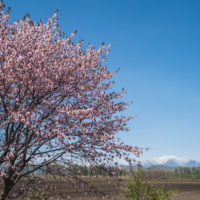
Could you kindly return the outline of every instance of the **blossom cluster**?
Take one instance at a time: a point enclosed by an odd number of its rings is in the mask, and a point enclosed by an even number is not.
[[[74,163],[92,163],[105,165],[111,163],[116,162],[116,157],[120,159],[124,158],[127,162],[131,163],[130,153],[138,156],[143,152],[141,148],[129,146],[120,141],[116,135],[119,132],[127,131],[127,122],[132,118],[123,115],[119,112],[123,112],[128,104],[120,100],[124,93],[123,91],[117,92],[111,92],[112,78],[115,73],[109,71],[105,63],[105,57],[110,48],[102,44],[98,49],[91,45],[85,48],[82,41],[75,43],[72,41],[75,34],[64,36],[57,25],[58,23],[58,17],[56,13],[45,23],[37,23],[27,18],[11,23],[9,21],[9,15],[1,10],[0,13],[0,56],[0,166],[6,166],[5,169],[0,171],[0,176],[6,177],[16,181],[21,176],[27,174],[56,160],[63,160],[68,167]],[[27,166],[32,166],[31,170],[25,173],[21,173]]]

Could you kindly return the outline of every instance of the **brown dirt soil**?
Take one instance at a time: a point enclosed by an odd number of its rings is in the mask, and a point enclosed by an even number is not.
[[[165,184],[167,188],[172,189],[178,189],[180,192],[174,195],[173,194],[172,200],[200,200],[200,182],[174,182]]]
[[[102,199],[102,196],[98,196],[96,192],[93,192],[88,189],[85,193],[84,190],[79,188],[75,189],[69,183],[57,180],[52,180],[50,181],[45,181],[46,184],[56,186],[57,190],[61,195],[63,200],[98,200]],[[167,188],[173,190],[180,190],[177,194],[173,195],[172,200],[200,200],[200,182],[161,182],[163,183],[158,183],[156,184],[162,185]],[[108,181],[104,179],[95,179],[93,178],[87,180],[93,185],[94,185],[101,191],[102,191],[113,198],[109,199],[116,200],[127,200],[124,196],[123,192],[121,188],[115,186],[115,181],[111,179],[109,184]],[[125,184],[128,181],[121,181],[121,186]],[[60,198],[56,198],[52,197],[51,200],[60,200]],[[20,197],[19,200],[21,199]]]
[[[162,185],[169,189],[178,191],[176,195],[175,193],[172,198],[172,200],[200,200],[200,182],[167,182],[163,183],[159,183],[159,185]],[[114,186],[114,182],[112,182],[109,184],[103,180],[93,180],[93,183],[104,192],[110,196],[114,197],[110,199],[117,200],[127,200],[124,196],[123,191],[118,188]],[[87,192],[87,194],[85,197],[84,192],[81,191],[81,190],[74,192],[71,189],[69,192],[69,196],[71,196],[71,199],[76,200],[99,200],[103,198],[101,197],[96,196],[96,194],[92,192]],[[64,185],[63,188],[64,190]]]
[[[172,200],[200,200],[200,182],[169,182],[165,183],[160,183],[160,185],[162,185],[167,188],[173,190],[177,191],[175,192],[177,193],[172,196]],[[106,190],[109,194],[113,196],[113,200],[128,200],[124,197],[123,193],[118,190],[114,188],[110,187],[109,189],[107,188]],[[83,200],[92,200],[93,198],[91,197],[90,198],[86,198]],[[80,200],[82,199],[77,196],[78,197],[73,199],[75,200]]]

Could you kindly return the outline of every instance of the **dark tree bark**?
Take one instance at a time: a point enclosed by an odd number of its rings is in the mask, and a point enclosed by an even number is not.
[[[4,179],[4,185],[3,192],[1,196],[1,200],[6,200],[8,198],[9,194],[12,189],[14,185],[9,179]]]

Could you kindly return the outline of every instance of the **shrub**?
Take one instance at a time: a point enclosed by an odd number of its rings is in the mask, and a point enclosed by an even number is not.
[[[128,184],[126,190],[126,196],[128,199],[139,200],[170,200],[170,198],[174,192],[172,191],[167,190],[165,187],[161,186],[159,186],[153,183],[149,183],[144,180],[143,179],[142,174],[142,170],[141,169],[136,172],[132,171],[132,175],[131,178],[132,176],[134,180],[135,181]]]

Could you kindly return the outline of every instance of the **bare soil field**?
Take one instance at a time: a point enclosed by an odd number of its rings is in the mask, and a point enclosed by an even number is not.
[[[177,193],[173,195],[172,200],[200,200],[200,182],[168,182],[164,183],[159,183],[167,188],[172,190],[176,190],[178,191]],[[107,194],[113,198],[110,199],[117,200],[127,200],[124,195],[124,192],[118,188],[114,187],[114,185],[112,184],[107,184],[102,182],[98,185],[101,189],[103,191]],[[80,199],[87,200],[92,200],[94,199],[99,200],[103,198],[97,197],[96,197],[94,193],[89,194],[89,196],[85,196],[85,198],[82,192],[72,195],[72,199],[75,200],[82,200]]]
[[[200,200],[200,182],[163,182],[158,184],[162,185],[171,190],[178,190],[177,194],[173,194],[172,200]],[[127,200],[124,195],[124,194],[123,190],[118,187],[115,186],[114,182],[107,183],[105,180],[92,180],[93,184],[95,185],[102,191],[111,197],[113,197],[109,199],[118,200]],[[74,190],[68,186],[68,195],[74,200],[99,200],[103,198],[99,196],[94,192],[87,191],[86,193],[80,190],[76,191],[72,191]],[[63,191],[65,190],[66,192],[66,185],[61,186],[60,184],[59,186],[60,190],[63,186]],[[121,183],[122,187],[126,183]],[[65,198],[67,197],[66,195]]]
[[[84,190],[80,188],[73,188],[72,185],[66,182],[60,181],[54,180],[56,181],[46,181],[47,186],[48,185],[52,185],[56,187],[58,192],[62,198],[53,198],[52,196],[51,200],[57,200],[61,199],[65,200],[102,200],[102,195],[101,195],[96,192],[86,189]],[[176,190],[180,191],[178,193],[173,195],[172,200],[200,200],[200,182],[196,182],[189,181],[185,182],[161,182],[156,184],[162,185],[168,189],[172,190]],[[120,186],[115,186],[115,181],[111,180],[110,180],[108,184],[108,181],[104,179],[89,179],[89,182],[101,191],[111,197],[108,199],[117,200],[127,200],[124,195],[124,193],[122,189],[123,187],[127,182],[128,181],[122,181],[120,182]],[[20,197],[19,200],[21,199]]]
[[[172,182],[170,183],[165,183],[166,187],[170,189],[178,189],[180,192],[176,194],[172,197],[172,200],[200,200],[200,182]]]

